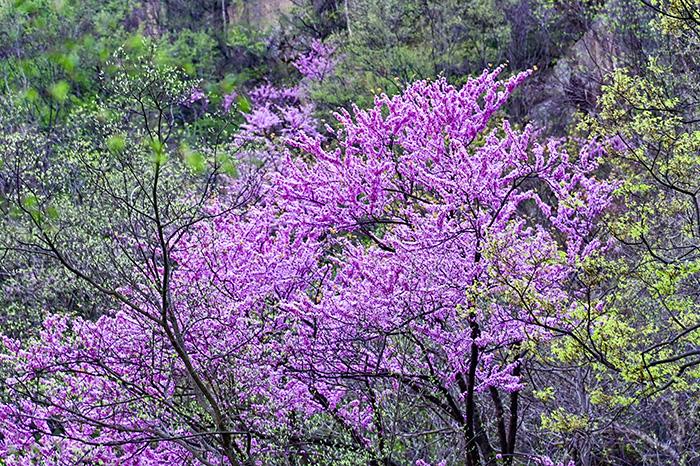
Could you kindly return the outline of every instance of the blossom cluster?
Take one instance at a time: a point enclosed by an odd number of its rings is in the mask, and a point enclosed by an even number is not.
[[[337,49],[334,45],[315,39],[310,43],[308,52],[299,54],[293,62],[293,66],[306,78],[313,81],[321,81],[335,70],[339,60],[336,53]]]

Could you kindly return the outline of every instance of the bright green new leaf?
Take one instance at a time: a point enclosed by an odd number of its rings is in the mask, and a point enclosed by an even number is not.
[[[60,102],[64,102],[68,95],[70,90],[70,86],[65,80],[61,80],[52,85],[49,91],[52,96],[56,101]]]
[[[120,134],[116,135],[113,135],[108,138],[106,142],[108,149],[112,152],[120,152],[124,150],[126,144],[125,137]]]

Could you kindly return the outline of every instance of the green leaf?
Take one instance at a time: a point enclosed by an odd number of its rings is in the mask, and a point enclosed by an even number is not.
[[[59,218],[59,214],[57,208],[54,206],[50,206],[46,208],[46,213],[48,217],[52,220],[56,220]]]
[[[67,73],[72,73],[76,68],[79,62],[79,56],[73,52],[69,54],[63,55],[61,61],[60,59],[60,64],[64,69]]]
[[[250,102],[245,96],[239,95],[237,99],[237,105],[239,110],[244,113],[248,113],[251,111],[252,107]]]
[[[108,149],[112,152],[121,152],[125,149],[126,141],[124,135],[119,134],[117,135],[113,135],[108,138],[106,142]]]
[[[21,218],[23,214],[22,210],[17,206],[12,206],[9,210],[10,219],[11,218],[16,220]]]
[[[39,199],[33,194],[31,194],[22,199],[22,205],[25,209],[35,221],[37,223],[42,223],[42,213],[39,207]]]
[[[190,169],[196,173],[200,173],[204,172],[205,168],[205,159],[203,154],[199,152],[187,152],[185,156],[185,161],[187,165]]]
[[[190,76],[195,76],[196,74],[196,70],[195,66],[191,63],[187,62],[182,64],[182,68],[185,73]]]
[[[221,90],[226,94],[232,92],[236,86],[237,82],[236,76],[228,73],[220,83]]]
[[[144,37],[140,34],[134,34],[126,40],[125,47],[129,50],[135,52],[142,51],[145,47],[145,41]]]
[[[236,165],[233,159],[228,156],[224,156],[221,161],[220,170],[223,173],[234,178],[238,176],[238,173]]]
[[[33,194],[29,194],[31,195],[27,195],[22,201],[22,204],[25,209],[30,210],[36,209],[39,203],[38,198]]]
[[[165,153],[165,148],[164,144],[157,140],[151,140],[150,145],[151,149],[153,153],[153,162],[157,165],[163,165],[167,161],[167,157]]]
[[[34,88],[28,88],[25,92],[25,96],[26,100],[32,103],[36,102],[39,97],[39,95],[38,91]]]
[[[56,101],[61,102],[65,101],[67,97],[70,90],[70,85],[64,80],[62,80],[57,82],[51,87],[49,91],[52,96]]]

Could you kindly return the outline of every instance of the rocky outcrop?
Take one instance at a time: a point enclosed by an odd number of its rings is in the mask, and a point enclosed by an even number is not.
[[[569,123],[577,110],[588,111],[594,109],[605,76],[614,69],[616,56],[620,54],[619,45],[614,35],[603,21],[595,21],[592,26],[551,68],[544,70],[528,92],[532,99],[529,103],[528,117],[534,123],[549,133],[556,134],[562,132]]]
[[[290,11],[294,4],[293,0],[229,0],[228,5],[225,5],[229,24],[240,24],[255,28],[265,28],[276,25],[281,15]]]

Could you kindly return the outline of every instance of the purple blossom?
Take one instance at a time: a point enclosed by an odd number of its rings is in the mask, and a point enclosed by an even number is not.
[[[191,92],[189,96],[185,99],[184,104],[186,107],[191,108],[196,104],[199,103],[202,113],[206,112],[207,108],[208,108],[209,100],[205,93],[199,88],[194,88]]]
[[[225,95],[224,96],[222,100],[222,108],[224,113],[229,113],[230,110],[236,101],[238,94],[234,91]]]
[[[267,83],[256,87],[250,91],[249,95],[253,104],[256,105],[263,105],[271,103],[282,104],[287,104],[297,102],[304,96],[304,91],[300,86],[288,87],[276,87],[269,83]]]
[[[294,67],[305,77],[313,81],[321,81],[327,76],[333,72],[338,62],[337,56],[335,56],[337,48],[331,44],[325,43],[315,38],[311,43],[307,52],[299,54],[293,62]]]

